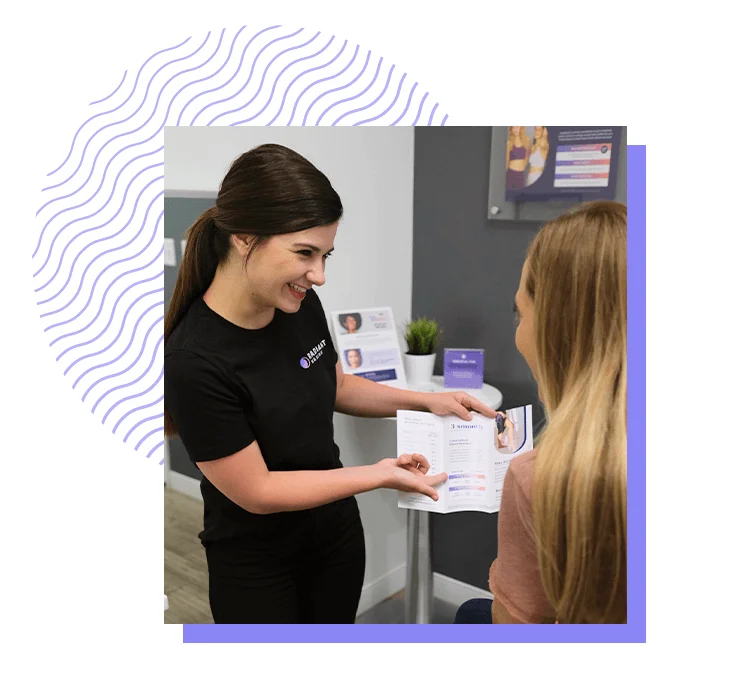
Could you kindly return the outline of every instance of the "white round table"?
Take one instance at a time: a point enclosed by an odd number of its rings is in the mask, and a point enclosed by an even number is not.
[[[432,618],[433,583],[429,536],[429,513],[421,510],[407,509],[407,564],[405,598],[406,624],[428,624]],[[499,389],[486,383],[479,389],[449,388],[444,387],[442,376],[434,375],[429,384],[423,385],[409,384],[408,388],[413,391],[432,392],[448,392],[463,391],[478,399],[495,411],[502,405],[503,396]]]

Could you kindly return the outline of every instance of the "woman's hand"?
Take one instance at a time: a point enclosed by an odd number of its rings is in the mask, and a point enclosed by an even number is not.
[[[464,392],[445,392],[425,393],[424,404],[427,410],[436,415],[442,416],[447,415],[455,415],[460,418],[466,420],[471,420],[471,415],[470,411],[475,411],[490,418],[495,418],[496,412],[477,399]]]
[[[414,453],[412,454],[403,454],[395,459],[384,459],[372,466],[381,473],[382,488],[389,488],[412,493],[420,493],[438,501],[438,494],[434,487],[446,481],[449,476],[445,473],[430,476],[426,476],[430,466],[428,460],[422,454]]]

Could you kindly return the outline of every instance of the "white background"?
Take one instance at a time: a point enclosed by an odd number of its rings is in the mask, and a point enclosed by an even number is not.
[[[744,438],[748,380],[748,245],[746,125],[738,106],[746,101],[747,42],[737,3],[719,2],[695,6],[636,2],[611,6],[597,3],[419,3],[285,2],[283,7],[262,3],[131,2],[17,4],[2,17],[4,253],[1,257],[3,289],[4,587],[5,684],[12,697],[40,697],[69,691],[79,697],[246,697],[269,691],[275,697],[399,697],[409,688],[414,696],[461,697],[620,698],[674,696],[738,697],[746,686],[746,654],[739,653],[747,615],[748,456]],[[250,22],[311,26],[355,40],[396,63],[449,106],[449,124],[536,123],[541,113],[549,124],[625,123],[630,143],[648,143],[648,644],[640,645],[367,646],[182,646],[180,626],[163,626],[162,586],[162,472],[107,436],[77,403],[45,343],[31,294],[31,252],[36,233],[31,219],[39,201],[40,176],[61,163],[88,103],[112,92],[126,68],[138,67],[154,51],[211,28],[234,27]],[[697,437],[707,406],[728,421],[728,441],[707,446]]]

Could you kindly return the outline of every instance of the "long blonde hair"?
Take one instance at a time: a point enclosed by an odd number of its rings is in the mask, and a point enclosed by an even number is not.
[[[541,126],[543,127],[538,127],[542,130],[539,139],[534,138],[532,145],[531,151],[539,150],[544,152],[545,158],[549,150],[549,146],[548,133],[547,127]]]
[[[531,146],[531,141],[525,127],[520,126],[518,136],[521,143],[528,153]],[[512,133],[512,127],[508,127],[508,138],[506,146],[507,153],[508,151],[509,153],[513,146],[514,137]]]
[[[627,208],[613,202],[591,202],[546,224],[531,244],[527,259],[527,291],[534,302],[537,378],[548,421],[537,447],[532,500],[533,520],[542,585],[561,623],[626,623],[627,615]]]

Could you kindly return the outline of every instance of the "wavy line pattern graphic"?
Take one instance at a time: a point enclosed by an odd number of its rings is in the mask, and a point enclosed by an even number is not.
[[[317,31],[276,26],[216,31],[188,39],[150,55],[136,71],[127,69],[112,92],[89,103],[92,112],[75,133],[66,154],[48,174],[37,219],[33,264],[33,286],[49,345],[75,393],[104,427],[138,453],[163,465],[163,319],[164,313],[163,244],[164,130],[165,126],[256,125],[444,125],[449,117],[435,99],[404,71],[359,44]]]

